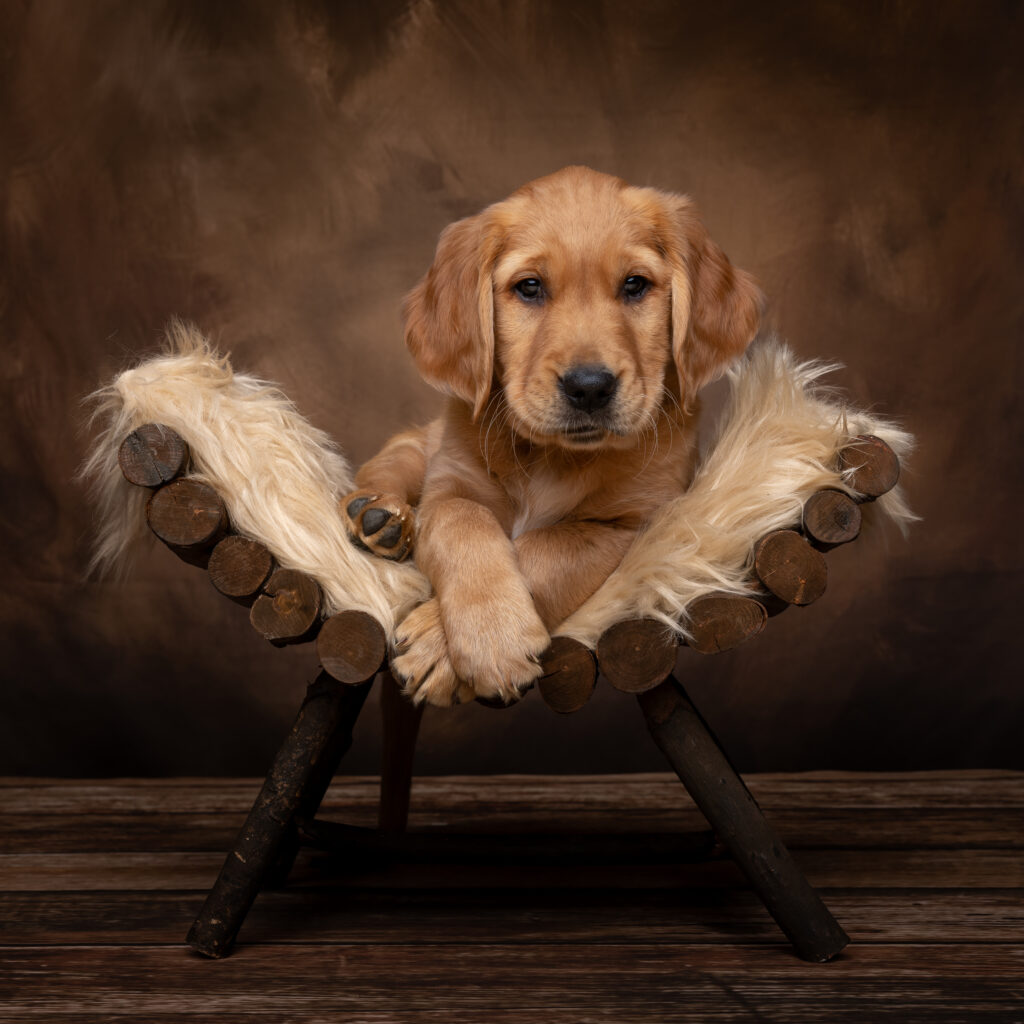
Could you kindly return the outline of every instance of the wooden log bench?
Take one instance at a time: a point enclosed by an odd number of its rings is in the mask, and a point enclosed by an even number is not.
[[[205,568],[217,590],[249,609],[251,625],[273,645],[315,642],[321,667],[186,942],[209,958],[226,956],[259,890],[284,884],[301,845],[310,845],[354,856],[430,858],[455,854],[494,857],[484,837],[406,837],[414,749],[422,711],[405,699],[388,669],[386,633],[374,617],[351,609],[324,618],[319,584],[301,573],[276,566],[272,554],[260,543],[232,533],[223,502],[211,487],[188,476],[189,454],[185,441],[166,427],[150,423],[132,432],[121,445],[118,461],[127,480],[152,490],[145,513],[152,531],[185,562]],[[678,640],[661,622],[641,619],[617,623],[602,635],[594,652],[571,638],[556,636],[542,659],[541,697],[554,712],[571,713],[586,705],[601,675],[613,688],[636,696],[654,741],[801,958],[814,962],[830,961],[850,939],[813,890],[770,825],[674,673]],[[703,598],[690,607],[687,646],[706,655],[729,650],[758,636],[770,618],[791,605],[807,605],[823,595],[827,582],[826,550],[855,539],[860,529],[860,505],[843,492],[828,489],[807,500],[800,523],[762,538],[754,549],[751,596],[720,595]],[[316,815],[327,789],[352,741],[352,732],[371,687],[379,677],[384,729],[378,829],[370,830],[320,821]],[[840,453],[840,464],[852,470],[851,486],[868,502],[892,489],[899,477],[899,461],[884,441],[866,434]],[[711,833],[688,836],[644,837],[635,847],[647,857],[682,860],[708,855]],[[554,837],[545,845],[529,839],[510,855],[560,858],[579,856],[578,843]],[[607,850],[592,851],[621,863],[627,856],[621,836]]]

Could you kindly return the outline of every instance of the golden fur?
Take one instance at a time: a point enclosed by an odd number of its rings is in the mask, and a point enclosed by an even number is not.
[[[880,435],[904,461],[913,439],[879,416],[855,409],[817,383],[829,366],[800,362],[780,343],[766,340],[727,370],[732,392],[717,440],[694,477],[693,419],[697,390],[736,359],[755,331],[760,294],[708,239],[687,201],[574,167],[527,186],[512,198],[446,230],[434,265],[407,301],[408,343],[425,377],[452,392],[443,417],[430,426],[398,435],[353,477],[342,455],[273,385],[234,371],[192,326],[171,325],[166,352],[126,371],[93,396],[103,428],[82,473],[93,482],[101,522],[95,563],[111,567],[144,530],[145,493],[122,480],[116,450],[127,433],[144,422],[166,423],[189,442],[195,471],[222,495],[235,529],[266,544],[281,565],[306,571],[324,587],[329,612],[356,607],[377,616],[394,642],[395,665],[415,700],[446,704],[478,693],[512,698],[538,674],[536,660],[553,634],[573,636],[592,646],[606,627],[633,615],[655,616],[685,636],[688,607],[707,593],[746,590],[753,543],[771,529],[796,523],[805,497],[822,486],[849,489],[835,455],[857,433]],[[354,524],[336,513],[351,503],[353,485],[400,521],[407,504],[418,505],[417,565],[368,556],[348,542]],[[615,401],[591,411],[567,411],[558,380],[581,358],[615,368]],[[913,519],[898,487],[868,508],[903,525]],[[531,306],[510,292],[524,273],[547,283],[549,302]],[[619,291],[625,278],[642,274],[652,283],[639,302],[626,303]]]
[[[402,459],[391,444],[356,476],[361,491],[398,507],[419,495],[415,557],[435,594],[401,623],[395,667],[415,700],[443,704],[475,695],[512,700],[540,674],[537,659],[549,643],[550,632],[599,588],[656,510],[683,493],[693,474],[695,396],[741,354],[756,333],[762,297],[749,276],[733,267],[708,236],[687,198],[644,188],[580,167],[571,167],[526,185],[507,199],[444,230],[433,265],[406,302],[406,342],[424,378],[451,394],[442,419],[422,434],[423,462]]]
[[[124,481],[117,464],[117,449],[128,432],[145,422],[167,423],[189,442],[195,471],[222,495],[235,528],[268,546],[281,566],[308,571],[324,588],[329,612],[357,607],[378,616],[391,638],[395,623],[430,593],[429,584],[414,565],[366,556],[352,545],[337,509],[338,497],[354,485],[349,467],[330,440],[301,416],[275,387],[250,376],[236,373],[195,328],[177,324],[168,332],[167,351],[125,371],[94,395],[97,419],[103,425],[82,473],[93,485],[100,528],[94,564],[107,569],[124,560],[133,542],[146,535],[144,509],[147,492]],[[573,636],[592,646],[606,627],[623,618],[650,614],[685,635],[687,610],[697,598],[720,591],[742,592],[747,586],[750,554],[756,540],[773,528],[795,524],[805,497],[820,487],[849,488],[836,465],[836,452],[855,434],[871,433],[888,442],[905,463],[913,439],[877,415],[852,408],[818,382],[828,365],[798,362],[787,348],[771,340],[758,345],[728,373],[732,393],[718,437],[687,492],[659,510],[606,581],[553,633]],[[394,469],[407,473],[438,448],[440,420],[431,431],[409,431],[389,446]],[[865,507],[866,521],[880,515],[903,525],[913,519],[898,488]],[[518,553],[532,579],[558,563],[540,546],[528,549],[517,541]],[[585,531],[568,526],[542,534],[558,547],[586,543]],[[435,646],[420,652],[423,658],[448,656],[443,636],[433,633],[419,642]]]

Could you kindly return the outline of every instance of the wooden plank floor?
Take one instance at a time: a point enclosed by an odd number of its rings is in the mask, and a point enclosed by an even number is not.
[[[209,962],[186,951],[182,940],[258,788],[257,781],[207,779],[90,781],[0,780],[0,1023],[38,1022],[363,1022],[369,1024],[551,1022],[938,1022],[1024,1022],[1024,773],[980,771],[900,774],[825,773],[751,776],[747,782],[770,819],[854,941],[831,965],[808,965],[797,959],[731,863],[719,857],[699,864],[612,866],[586,863],[588,835],[698,830],[707,827],[674,778],[667,775],[576,777],[501,776],[418,779],[413,792],[414,829],[502,833],[578,832],[581,863],[572,867],[489,863],[338,867],[312,851],[303,852],[288,890],[261,894],[229,959]],[[366,825],[374,823],[377,780],[363,777],[334,784],[323,817]]]

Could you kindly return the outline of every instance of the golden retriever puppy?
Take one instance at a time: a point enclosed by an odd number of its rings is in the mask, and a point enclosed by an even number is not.
[[[570,167],[532,182],[478,214],[448,226],[440,238],[434,264],[405,301],[406,343],[424,379],[450,395],[439,421],[396,437],[356,475],[357,491],[342,502],[355,541],[386,557],[404,557],[411,549],[415,506],[415,560],[432,585],[434,596],[407,616],[398,628],[393,666],[414,701],[445,705],[479,696],[512,701],[540,675],[538,659],[549,643],[549,633],[601,585],[656,509],[685,490],[694,470],[696,393],[742,353],[756,333],[763,297],[750,276],[734,267],[708,235],[688,198],[642,187],[581,167]]]

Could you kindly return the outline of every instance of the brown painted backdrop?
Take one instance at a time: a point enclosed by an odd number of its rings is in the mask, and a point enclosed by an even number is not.
[[[242,612],[162,549],[145,553],[126,584],[83,582],[90,508],[71,478],[85,448],[78,402],[88,390],[154,346],[172,314],[194,319],[245,369],[279,381],[304,412],[362,461],[396,428],[429,418],[438,404],[405,357],[397,318],[401,297],[427,266],[440,228],[534,177],[574,161],[697,197],[713,234],[737,263],[756,273],[771,299],[770,321],[801,354],[844,361],[838,380],[858,400],[900,417],[921,441],[906,487],[923,520],[908,540],[877,537],[833,554],[830,591],[818,605],[782,616],[750,647],[712,660],[684,651],[679,669],[743,769],[1024,766],[1024,705],[1019,632],[1024,207],[1020,4],[930,3],[430,2],[26,2],[0,3],[0,169],[3,185],[0,397],[3,551],[0,773],[256,773],[263,769],[316,666],[310,647],[279,652],[255,638]],[[508,713],[472,707],[427,715],[419,770],[601,771],[662,767],[630,699],[605,689],[577,716],[557,718],[535,696]],[[375,715],[366,715],[352,755],[354,768],[373,771],[379,740]]]

